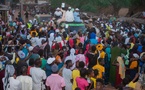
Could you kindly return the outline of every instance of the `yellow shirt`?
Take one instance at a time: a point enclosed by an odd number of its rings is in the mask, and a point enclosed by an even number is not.
[[[105,52],[103,50],[100,54],[100,58],[103,58],[104,60],[105,56]]]
[[[66,38],[67,42],[69,40],[69,36],[67,36]]]
[[[136,85],[137,84],[132,82],[132,81],[127,85],[130,87],[134,89],[135,89]]]
[[[76,45],[77,45],[81,42],[80,41],[78,38],[77,41]]]
[[[134,47],[134,43],[131,43],[131,45],[130,49],[132,49]]]
[[[20,59],[17,57],[16,58],[15,62],[18,63]]]
[[[78,77],[80,77],[80,71],[78,70],[73,70],[72,73],[72,77],[73,81],[72,90],[75,90],[76,86],[77,88],[76,79]]]
[[[94,71],[96,68],[98,70],[98,74],[97,78],[102,78],[104,76],[101,74],[105,72],[105,68],[101,65],[98,64],[93,67]]]
[[[96,79],[92,77],[91,78],[91,79],[94,83],[94,88],[96,88]]]

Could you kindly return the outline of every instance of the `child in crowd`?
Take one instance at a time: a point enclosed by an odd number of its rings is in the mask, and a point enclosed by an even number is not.
[[[88,83],[86,79],[87,71],[85,68],[83,69],[81,69],[80,72],[80,77],[77,77],[76,80],[77,86],[82,90],[88,90],[89,83]]]
[[[95,78],[103,78],[103,75],[105,71],[105,69],[103,65],[104,65],[104,59],[100,58],[99,57],[98,62],[94,67],[93,65],[93,70],[97,69],[98,71],[98,76]]]
[[[104,83],[103,85],[104,82],[103,79],[98,78],[96,81],[96,89],[94,90],[104,90],[103,87]]]
[[[93,78],[94,77],[94,73],[93,69],[89,69],[88,72],[88,78],[87,78],[89,85],[88,89],[91,90],[94,88],[95,88],[96,84],[95,86],[96,82],[95,80],[97,79]]]

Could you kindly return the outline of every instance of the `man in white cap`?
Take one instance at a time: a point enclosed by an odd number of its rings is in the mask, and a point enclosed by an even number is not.
[[[60,9],[61,8],[57,8],[55,12],[54,11],[54,15],[57,20],[62,17],[62,13]]]
[[[79,10],[80,9],[76,8],[74,14],[73,12],[74,16],[74,21],[77,22],[82,22],[80,18]]]
[[[74,21],[74,17],[73,12],[71,9],[71,7],[68,7],[68,10],[66,11],[66,15],[65,19],[66,17],[66,22],[73,22]]]

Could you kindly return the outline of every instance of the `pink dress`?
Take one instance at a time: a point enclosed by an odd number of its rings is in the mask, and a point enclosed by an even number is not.
[[[86,79],[79,77],[78,78],[77,76],[76,81],[78,88],[82,89],[80,90],[85,90],[88,85],[89,85]]]
[[[79,37],[81,43],[84,44],[84,42],[85,38],[83,37]]]
[[[78,54],[77,56],[76,54],[76,59],[74,60],[79,61],[83,61],[86,65],[86,56],[85,58],[84,54]]]

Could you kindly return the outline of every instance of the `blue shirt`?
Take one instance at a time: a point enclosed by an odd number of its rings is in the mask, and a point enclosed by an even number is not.
[[[139,60],[139,66],[141,69],[140,68],[140,73],[144,72],[145,68],[145,62],[141,60]]]
[[[142,51],[142,47],[144,46],[140,45],[139,45],[137,49],[141,54]]]
[[[79,12],[75,12],[73,13],[74,15],[74,21],[77,22],[81,22],[80,16],[78,15],[80,15]]]
[[[90,43],[91,45],[95,45],[99,43],[98,42],[96,39],[90,39]]]
[[[96,39],[96,35],[93,31],[90,35],[90,39]]]
[[[25,34],[21,34],[21,36],[25,41],[27,38],[27,36]]]

